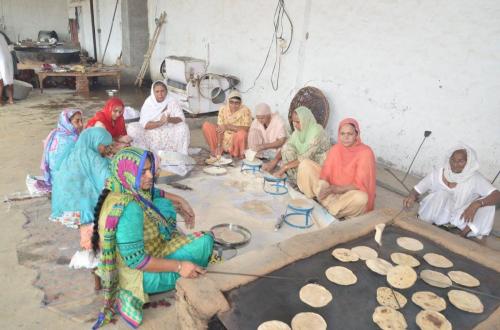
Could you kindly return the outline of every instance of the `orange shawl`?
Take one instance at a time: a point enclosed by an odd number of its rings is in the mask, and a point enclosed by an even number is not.
[[[373,210],[375,197],[376,183],[376,171],[375,158],[373,152],[370,147],[361,142],[359,125],[356,119],[348,118],[340,121],[338,132],[338,142],[331,148],[323,165],[320,178],[328,182],[332,185],[355,185],[358,189],[367,193],[368,197],[367,212]],[[349,147],[343,146],[340,142],[340,128],[346,124],[350,124],[354,126],[358,134],[355,144]]]

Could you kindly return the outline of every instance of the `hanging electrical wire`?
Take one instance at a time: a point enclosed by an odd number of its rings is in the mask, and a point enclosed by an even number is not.
[[[271,51],[274,43],[275,50],[274,61],[270,77],[272,88],[276,91],[279,87],[279,81],[281,65],[281,56],[287,53],[289,50],[293,40],[294,28],[291,18],[285,7],[285,0],[278,0],[273,17],[273,34],[263,63],[251,87],[241,93],[246,93],[255,87],[257,81],[262,74],[270,57]],[[288,22],[288,33],[284,33],[286,31],[284,22]],[[287,43],[286,37],[290,37]]]

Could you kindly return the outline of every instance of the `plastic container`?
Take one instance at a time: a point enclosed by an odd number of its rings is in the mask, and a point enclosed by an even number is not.
[[[30,84],[26,82],[18,80],[14,80],[13,87],[13,98],[16,100],[21,100],[26,99],[33,88],[34,87]]]

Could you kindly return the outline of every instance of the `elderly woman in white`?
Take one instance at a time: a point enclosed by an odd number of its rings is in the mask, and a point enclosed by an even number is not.
[[[127,126],[127,132],[133,139],[132,145],[152,151],[156,153],[161,150],[178,152],[187,155],[190,141],[190,134],[188,125],[185,122],[185,118],[182,110],[176,99],[168,94],[166,84],[160,80],[153,83],[151,89],[151,94],[144,103],[141,109],[139,123],[132,123]]]
[[[463,237],[479,237],[487,235],[491,232],[493,224],[496,204],[500,203],[500,192],[478,172],[479,164],[474,150],[463,143],[450,150],[442,167],[437,168],[430,173],[415,186],[408,197],[404,199],[404,207],[411,208],[421,194],[429,193],[420,203],[418,216],[421,220],[438,225],[450,224],[459,228]]]

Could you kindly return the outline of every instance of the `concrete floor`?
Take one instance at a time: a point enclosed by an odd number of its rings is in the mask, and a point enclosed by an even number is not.
[[[86,118],[91,117],[93,113],[101,108],[107,96],[103,89],[92,92],[90,98],[75,97],[71,90],[46,89],[42,95],[38,90],[33,91],[27,100],[19,101],[14,105],[0,106],[0,146],[3,152],[1,158],[4,174],[0,180],[0,196],[6,196],[15,192],[24,191],[26,174],[38,174],[42,147],[41,142],[55,125],[59,112],[66,107],[74,107],[82,109]],[[3,221],[3,229],[0,233],[0,261],[2,265],[0,272],[0,290],[4,298],[0,303],[0,319],[9,321],[9,328],[22,328],[26,329],[39,328],[64,329],[69,327],[80,328],[80,325],[40,308],[41,292],[30,284],[37,276],[36,271],[19,265],[16,249],[21,241],[25,240],[27,234],[22,227],[25,220],[22,208],[14,208],[4,202],[0,210],[0,216]],[[385,188],[377,186],[376,208],[401,208],[403,197],[393,191],[404,191],[401,186],[380,164],[376,178]],[[139,109],[149,92],[147,88],[142,89],[126,88],[121,91],[119,96],[130,106]],[[207,116],[200,118],[192,118],[186,119],[191,128],[192,147],[206,147],[201,130],[201,123],[206,120],[215,121],[215,116]],[[500,252],[500,238],[491,236],[487,239],[479,242]],[[500,212],[497,212],[494,230],[500,231]],[[406,181],[410,187],[419,179],[409,176]],[[395,171],[398,176],[402,177],[403,173]],[[83,328],[89,328],[86,324]]]

